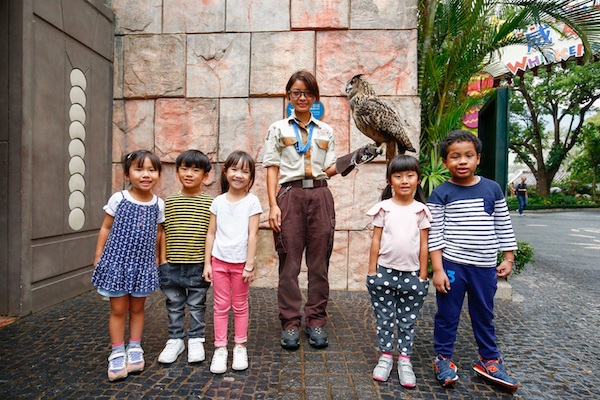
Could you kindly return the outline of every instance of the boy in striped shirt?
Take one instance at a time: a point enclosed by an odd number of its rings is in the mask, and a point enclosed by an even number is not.
[[[451,179],[434,189],[427,203],[433,218],[429,234],[429,248],[433,269],[433,283],[436,289],[437,310],[434,327],[434,348],[437,354],[434,364],[437,379],[444,386],[450,386],[458,380],[457,367],[452,361],[458,325],[465,294],[469,295],[468,305],[474,334],[479,349],[479,359],[473,368],[477,374],[512,391],[517,391],[518,383],[508,376],[496,343],[493,308],[498,276],[502,278],[510,275],[514,261],[514,252],[517,246],[504,194],[496,182],[474,174],[480,160],[482,145],[480,139],[468,131],[456,130],[449,133],[441,144],[442,161],[451,174]],[[504,252],[504,260],[497,266],[497,250]]]
[[[158,359],[161,364],[172,364],[185,349],[184,338],[188,338],[188,363],[205,361],[204,343],[205,339],[205,323],[206,295],[211,284],[203,279],[205,255],[205,243],[210,217],[210,207],[214,198],[204,191],[202,185],[211,170],[211,163],[207,156],[199,150],[188,150],[181,153],[176,159],[176,174],[182,186],[182,190],[167,197],[165,204],[164,236],[161,240],[160,263],[160,287],[166,298],[166,306],[169,320],[168,327],[169,338]],[[187,304],[189,308],[189,329],[184,332],[185,309]]]

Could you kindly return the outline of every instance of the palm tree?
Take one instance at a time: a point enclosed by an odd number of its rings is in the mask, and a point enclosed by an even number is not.
[[[495,0],[418,0],[419,20],[419,93],[421,101],[421,148],[424,159],[437,157],[438,144],[450,130],[458,128],[465,113],[478,103],[478,99],[466,96],[465,89],[471,77],[482,69],[490,60],[490,56],[505,46],[525,42],[525,37],[514,35],[515,31],[537,23],[553,21],[566,23],[579,35],[585,47],[586,61],[600,45],[600,9],[590,8],[596,0],[582,0],[578,6],[587,5],[588,9],[572,6],[573,1],[561,0],[510,0],[506,2]],[[428,160],[432,166],[434,160]]]

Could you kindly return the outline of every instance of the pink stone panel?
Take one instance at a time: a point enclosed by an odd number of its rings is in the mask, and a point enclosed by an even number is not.
[[[143,33],[147,34],[152,33],[161,33],[163,5],[163,0],[112,0],[112,8],[115,15],[116,23],[115,30],[115,34]]]
[[[336,219],[336,230],[340,231],[349,230],[362,230],[366,229],[372,219],[365,214],[372,206],[378,202],[382,190],[385,186],[385,163],[371,163],[360,166],[358,171],[354,170],[345,177],[337,175],[329,181],[331,190],[335,201]]]
[[[225,28],[225,0],[164,0],[163,25],[163,33],[187,33],[210,32],[222,32]]]
[[[349,26],[349,0],[327,0],[316,2],[301,0],[291,0],[291,21],[292,29],[308,29],[312,28],[323,29],[347,29]]]
[[[348,231],[335,231],[333,251],[330,259],[329,274],[328,274],[330,289],[335,290],[344,290],[348,289],[348,267],[347,269],[349,245],[348,244]]]
[[[260,33],[252,34],[251,45],[250,95],[260,96],[271,95],[284,95],[286,84],[292,74],[301,69],[306,69],[314,73],[314,59],[315,33],[308,31],[296,31],[292,32]]]
[[[227,1],[226,16],[226,32],[249,32],[272,31],[288,31],[290,28],[290,8],[288,0],[253,0],[248,2],[232,1]]]
[[[188,35],[186,74],[187,89],[186,93],[187,97],[247,97],[249,92],[250,54],[250,34],[244,33],[230,34],[216,34]]]
[[[126,61],[124,66],[123,89],[123,95],[127,98],[180,97],[184,95],[185,73],[185,35],[129,35],[124,37],[123,44],[123,56]]]
[[[414,29],[417,25],[417,0],[352,0],[350,7],[350,29]]]
[[[203,151],[214,162],[216,158],[218,131],[218,100],[210,99],[157,99],[156,104],[156,122],[155,126],[156,136],[156,152],[162,160],[173,162],[182,151],[193,148]]]
[[[219,161],[224,161],[233,150],[244,150],[253,156],[257,162],[262,161],[264,143],[269,126],[275,121],[281,118],[283,103],[281,98],[251,98],[247,99],[222,99],[220,103],[219,156]]]
[[[349,121],[350,117],[349,110],[349,104],[345,98],[335,97],[321,97],[325,112],[321,119],[328,124],[334,129],[335,139],[335,152],[338,157],[347,154],[350,150],[350,130]]]
[[[142,149],[154,151],[154,100],[114,100],[113,105],[112,144],[112,160],[116,163],[120,163],[124,155],[135,150]]]
[[[416,31],[325,31],[317,33],[317,78],[320,84],[321,94],[327,96],[339,96],[346,84],[355,75],[363,72],[367,77],[370,84],[379,89],[378,95],[417,95],[417,76]]]
[[[362,231],[349,231],[348,249],[349,253],[347,266],[348,268],[348,289],[353,290],[362,291],[366,290],[366,276],[368,269],[370,247],[372,238],[372,230],[364,230]]]
[[[267,287],[276,288],[278,285],[278,267],[279,263],[277,254],[275,250],[272,231],[269,229],[260,229],[255,262],[256,274],[256,278],[252,285],[258,287]],[[277,310],[277,305],[273,303],[273,307]]]

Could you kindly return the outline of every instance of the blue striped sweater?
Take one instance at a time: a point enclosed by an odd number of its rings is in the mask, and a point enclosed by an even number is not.
[[[505,251],[517,249],[517,245],[504,195],[499,185],[494,181],[482,177],[477,184],[470,186],[462,186],[446,182],[435,188],[428,200],[427,205],[431,211],[433,219],[429,233],[429,252],[442,249],[442,256],[452,262],[480,267],[495,267],[497,263],[497,250]]]

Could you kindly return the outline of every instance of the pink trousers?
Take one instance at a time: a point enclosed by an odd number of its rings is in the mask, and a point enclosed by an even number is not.
[[[249,308],[248,297],[250,284],[243,281],[242,274],[245,263],[228,263],[212,257],[214,309],[214,330],[215,340],[214,344],[215,348],[227,346],[227,339],[229,311],[232,307],[234,312],[235,344],[247,342],[247,337],[249,318]]]

